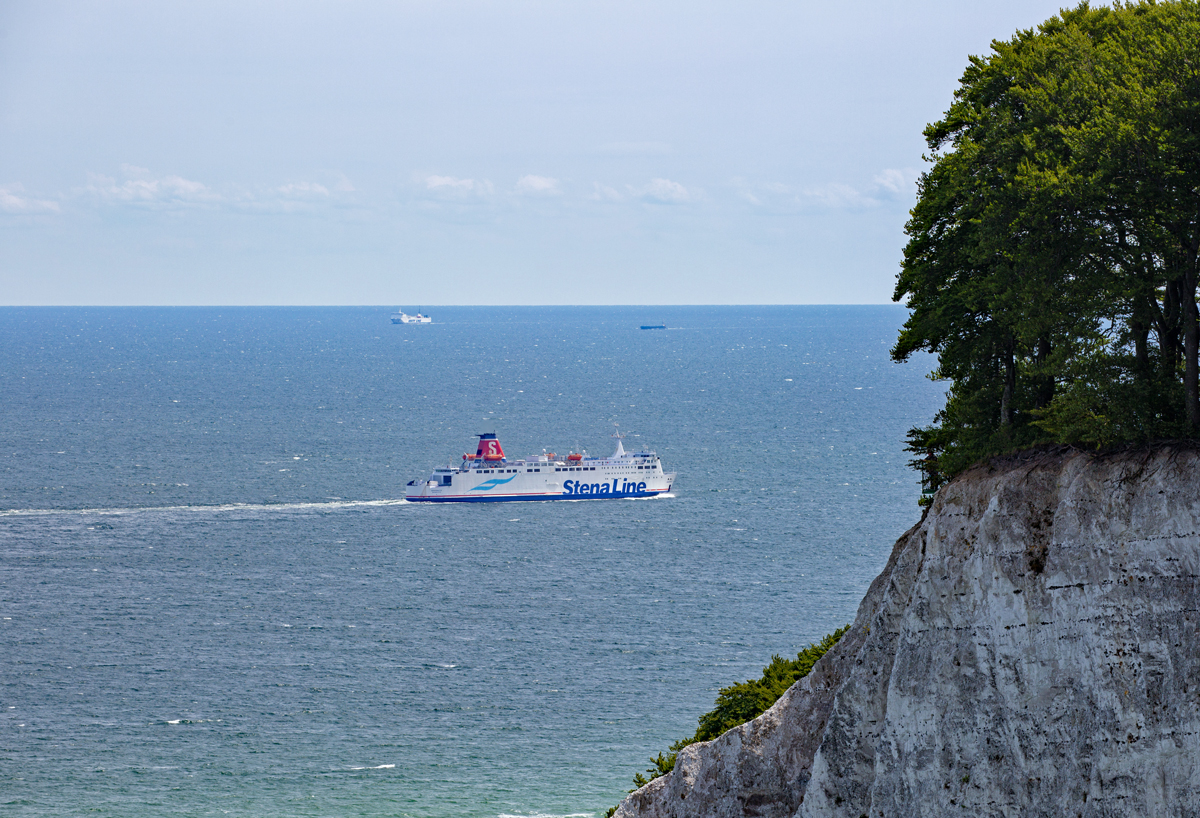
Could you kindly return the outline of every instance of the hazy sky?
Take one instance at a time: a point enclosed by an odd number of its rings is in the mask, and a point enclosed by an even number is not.
[[[582,304],[879,303],[890,300],[924,148],[921,130],[945,110],[969,56],[1056,13],[1061,4],[1044,0],[875,2],[360,2],[69,2],[0,0],[0,304]]]

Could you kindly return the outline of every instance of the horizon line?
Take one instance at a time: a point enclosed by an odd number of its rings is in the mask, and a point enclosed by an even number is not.
[[[420,309],[511,307],[532,308],[576,307],[597,308],[655,308],[660,309],[718,307],[780,307],[905,306],[903,303],[890,302],[827,302],[805,303],[716,303],[694,304],[594,304],[585,303],[567,304],[534,304],[500,303],[469,304],[465,303],[421,304]],[[0,309],[27,309],[68,308],[72,309],[111,308],[131,309],[148,308],[160,309],[217,308],[239,309],[260,308],[348,308],[395,309],[394,302],[371,304],[143,304],[0,304]]]

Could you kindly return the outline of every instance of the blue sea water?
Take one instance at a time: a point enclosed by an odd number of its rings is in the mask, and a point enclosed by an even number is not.
[[[651,756],[692,731],[720,687],[758,674],[773,654],[791,654],[849,620],[897,536],[918,519],[918,485],[901,448],[905,429],[929,421],[944,396],[925,359],[899,366],[887,359],[905,311],[888,307],[437,308],[432,326],[393,326],[380,308],[0,308],[0,812],[7,816],[591,816],[616,803]],[[403,484],[474,450],[473,433],[497,430],[509,456],[584,448],[606,456],[616,422],[632,448],[651,447],[678,476],[673,496],[649,500],[429,505],[403,503]]]

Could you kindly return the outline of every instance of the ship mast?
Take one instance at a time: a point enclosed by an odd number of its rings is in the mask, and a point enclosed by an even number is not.
[[[614,427],[618,427],[612,437],[617,438],[617,446],[616,450],[610,459],[617,459],[625,456],[622,440],[623,436],[619,432],[619,424],[614,423]]]

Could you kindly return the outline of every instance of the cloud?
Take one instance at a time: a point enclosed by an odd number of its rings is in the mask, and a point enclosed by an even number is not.
[[[872,209],[898,202],[910,202],[915,195],[918,173],[910,169],[885,169],[874,175],[869,185],[854,185],[843,182],[833,182],[796,188],[777,182],[753,183],[739,177],[732,180],[737,197],[753,206],[781,211],[802,210],[861,210]]]
[[[882,195],[888,198],[902,198],[913,199],[916,194],[916,184],[919,174],[915,169],[885,169],[875,176],[873,181]]]
[[[589,198],[594,200],[609,201],[621,201],[625,198],[620,192],[613,188],[598,182],[593,182],[593,192]]]
[[[559,181],[555,178],[532,175],[526,175],[518,180],[516,188],[518,193],[537,195],[559,195],[563,192],[559,188]]]
[[[332,207],[343,206],[354,201],[350,194],[357,192],[345,174],[338,172],[323,172],[324,183],[300,179],[273,188],[253,190],[240,190],[236,196],[227,196],[226,200],[232,205],[239,208],[260,211],[297,212],[311,211],[320,207]]]
[[[801,193],[801,198],[809,203],[816,204],[827,209],[859,209],[877,206],[880,201],[863,193],[853,186],[840,183],[829,183],[824,185],[804,189]]]
[[[89,198],[96,203],[112,206],[122,205],[148,209],[204,208],[262,212],[296,212],[310,210],[318,206],[343,204],[354,188],[344,174],[332,174],[334,181],[328,184],[304,180],[292,181],[281,185],[252,187],[230,184],[224,185],[218,190],[204,183],[176,175],[158,175],[145,168],[127,164],[121,166],[121,179],[101,174],[89,173],[87,186],[74,190],[75,195]]]
[[[89,174],[89,182],[83,191],[102,201],[120,203],[128,203],[154,207],[191,206],[217,204],[224,198],[204,184],[175,175],[156,177],[147,169],[129,165],[121,165],[124,179],[120,180],[100,174]]]
[[[448,194],[459,196],[471,195],[480,196],[488,196],[492,194],[494,189],[492,183],[486,180],[479,181],[471,178],[461,179],[449,176],[431,175],[422,178],[427,190],[444,195]]]
[[[17,183],[0,187],[0,212],[9,213],[38,213],[59,212],[59,204],[53,201],[31,198],[24,195],[24,189],[21,184]]]
[[[801,196],[830,209],[861,209],[878,207],[888,202],[912,201],[915,197],[918,172],[911,169],[885,169],[874,175],[871,185],[861,188],[841,183],[830,183],[804,190]]]
[[[695,201],[702,198],[701,191],[694,189],[689,189],[679,183],[663,178],[654,178],[645,186],[638,188],[629,187],[630,194],[647,201],[669,204],[679,204]]]
[[[800,201],[798,195],[789,187],[780,183],[751,182],[742,177],[736,177],[731,180],[737,198],[757,208],[779,211],[795,210]]]
[[[303,180],[292,182],[269,189],[257,191],[248,190],[240,191],[236,198],[226,198],[230,205],[239,209],[261,212],[281,212],[285,213],[310,212],[323,207],[345,205],[349,200],[348,194],[355,190],[344,175],[338,174],[338,179],[331,185]]]
[[[320,184],[307,182],[299,182],[295,183],[291,183],[281,186],[276,189],[279,194],[289,198],[299,198],[328,197],[331,195],[329,189]]]

